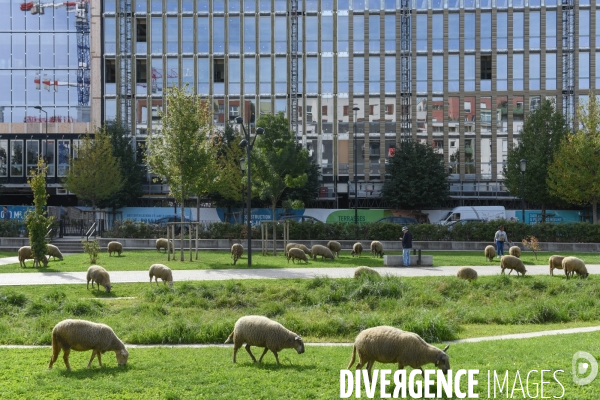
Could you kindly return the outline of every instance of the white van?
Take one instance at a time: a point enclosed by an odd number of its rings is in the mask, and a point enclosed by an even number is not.
[[[461,206],[455,208],[442,218],[438,223],[444,225],[450,222],[455,221],[468,219],[469,220],[479,220],[486,221],[503,218],[506,218],[505,206]]]

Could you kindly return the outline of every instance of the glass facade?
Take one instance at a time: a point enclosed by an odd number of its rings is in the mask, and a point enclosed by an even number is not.
[[[137,69],[132,113],[140,142],[152,128],[162,105],[165,87],[189,83],[191,89],[214,102],[214,124],[221,127],[234,116],[249,118],[249,108],[262,113],[285,112],[303,145],[309,148],[322,168],[325,186],[352,180],[356,172],[360,183],[381,182],[385,179],[385,161],[399,144],[403,108],[400,104],[400,0],[359,0],[299,1],[298,33],[299,38],[298,113],[293,116],[289,95],[291,89],[289,0],[174,1],[135,1],[134,38]],[[557,1],[477,0],[415,0],[411,2],[410,72],[411,104],[408,108],[409,134],[420,142],[432,144],[449,169],[451,181],[490,185],[502,184],[502,167],[508,151],[518,137],[525,115],[544,98],[552,98],[562,109],[563,61],[559,50],[563,41],[562,10]],[[575,100],[595,88],[600,80],[596,49],[600,44],[600,12],[595,3],[576,5],[575,55],[573,61]],[[103,105],[107,119],[116,113],[119,39],[116,34],[114,1],[104,0],[103,27]],[[21,86],[31,69],[21,69],[0,78]],[[55,56],[53,65],[70,65],[70,56]],[[43,43],[27,42],[19,45],[43,47]],[[45,62],[41,56],[35,65]],[[13,36],[8,41],[23,40]]]

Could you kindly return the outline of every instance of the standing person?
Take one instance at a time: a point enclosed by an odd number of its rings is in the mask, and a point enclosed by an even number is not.
[[[3,220],[5,221],[9,221],[10,217],[10,215],[7,206],[3,206]]]
[[[403,252],[403,262],[404,266],[410,266],[410,251],[412,248],[412,234],[405,225],[402,229],[403,233],[403,237],[401,238],[402,242]]]
[[[504,243],[509,241],[508,240],[507,235],[505,231],[504,230],[504,226],[500,226],[498,230],[495,234],[494,240],[495,240],[497,246],[497,250],[498,258],[501,258],[504,254]]]

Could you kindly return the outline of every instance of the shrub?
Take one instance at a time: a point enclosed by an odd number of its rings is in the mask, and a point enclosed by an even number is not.
[[[84,238],[82,241],[83,249],[84,247],[84,252],[88,254],[90,258],[90,262],[93,264],[97,262],[98,255],[100,251],[100,247],[97,238],[92,241],[88,241]]]

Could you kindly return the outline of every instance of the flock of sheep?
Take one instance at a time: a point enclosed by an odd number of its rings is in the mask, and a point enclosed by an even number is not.
[[[421,368],[427,364],[433,364],[445,373],[450,369],[449,356],[445,353],[449,346],[442,350],[425,342],[419,335],[389,326],[378,326],[361,331],[355,339],[348,369],[354,364],[357,352],[359,359],[356,369],[365,367],[370,377],[374,362],[397,364],[399,369],[406,367]],[[52,367],[62,349],[66,368],[70,371],[69,356],[71,350],[82,351],[93,350],[88,369],[96,356],[101,367],[101,354],[107,351],[114,351],[119,365],[126,365],[129,354],[124,344],[109,326],[88,321],[67,319],[57,324],[52,331],[52,355],[48,368]],[[259,363],[270,349],[276,360],[280,364],[278,353],[285,348],[295,349],[299,355],[305,352],[305,347],[302,338],[279,323],[263,316],[250,315],[239,318],[225,343],[233,342],[233,360],[235,364],[237,352],[243,345],[253,361],[257,361],[251,350],[252,346],[264,348]],[[315,245],[310,249],[301,244],[291,243],[286,246],[285,252],[288,263],[290,259],[308,262],[308,257],[333,259],[340,256],[341,244],[336,241],[328,241],[327,246]],[[577,258],[554,255],[549,258],[550,276],[554,269],[564,269],[567,279],[575,273],[583,279],[589,275],[583,261]],[[522,275],[527,272],[520,258],[521,252],[517,245],[509,248],[509,254],[501,257],[502,274],[508,269]],[[94,265],[87,270],[87,289],[90,282],[97,285],[98,291],[102,285],[108,293],[111,289],[110,276],[102,266]],[[173,287],[172,271],[166,265],[154,264],[149,269],[150,284],[153,278],[158,286],[158,277]],[[477,271],[468,267],[461,267],[456,274],[459,279],[477,280]],[[355,268],[354,278],[359,278],[364,275],[380,275],[375,269],[365,266]],[[23,246],[18,252],[20,265],[25,266],[25,260],[33,258],[30,246]],[[373,241],[370,246],[373,257],[383,257],[383,245],[378,241]],[[119,242],[109,242],[107,249],[110,257],[114,253],[121,255],[123,248]],[[234,244],[231,249],[234,266],[243,253],[242,244]],[[161,238],[156,241],[156,250],[173,249],[173,243]],[[63,256],[56,246],[48,245],[47,255],[63,260]],[[486,259],[491,261],[497,256],[494,246],[487,246],[484,251]],[[351,255],[360,257],[363,249],[362,244],[358,242],[353,245]],[[44,256],[43,264],[47,266],[48,258]]]

